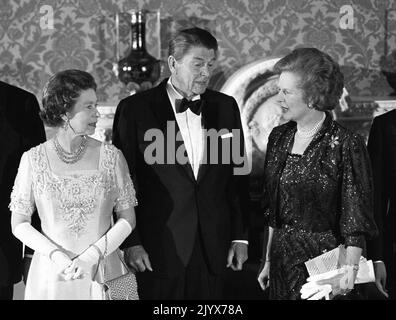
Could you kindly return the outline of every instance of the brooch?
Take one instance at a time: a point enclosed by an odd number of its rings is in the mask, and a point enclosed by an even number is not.
[[[339,146],[339,142],[338,138],[339,140],[338,136],[333,136],[332,134],[331,138],[330,145],[332,149],[336,147],[338,144]]]

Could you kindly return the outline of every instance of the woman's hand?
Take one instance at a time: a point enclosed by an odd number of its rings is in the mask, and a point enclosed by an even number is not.
[[[65,269],[66,276],[65,277],[66,280],[70,280],[78,279],[82,278],[86,276],[90,276],[92,278],[94,275],[94,271],[101,258],[98,250],[93,246],[91,246],[78,256],[73,259],[72,263],[69,267]]]
[[[338,269],[325,273],[307,278],[307,283],[302,286],[301,292],[301,298],[304,299],[315,300],[324,298],[328,299],[338,295],[345,295],[353,289],[355,280],[356,279],[357,271],[355,267],[350,265],[346,265]]]
[[[268,288],[269,286],[269,282],[270,266],[270,262],[268,261],[266,262],[265,262],[264,266],[260,272],[257,278],[257,280],[259,283],[262,290],[264,290]]]
[[[86,276],[91,276],[92,279],[93,272],[93,268],[95,264],[90,263],[92,262],[85,261],[78,256],[78,257],[74,258],[71,265],[69,267],[65,269],[64,273],[66,274],[65,276],[65,280],[70,280],[81,279],[85,277]]]
[[[300,291],[301,295],[301,299],[314,300],[320,300],[324,298],[326,299],[324,300],[330,300],[330,295],[332,291],[332,287],[330,284],[320,285],[313,281],[312,282],[308,282],[302,286],[301,290]]]
[[[69,272],[65,271],[71,266],[73,262],[68,255],[64,252],[60,250],[55,250],[50,256],[51,261],[53,262],[57,270],[58,274],[62,276],[63,279],[70,277],[66,274]]]
[[[70,258],[67,254],[60,250],[55,250],[51,255],[51,260],[56,266],[59,271],[59,272],[63,272],[66,268],[72,264],[72,260]]]

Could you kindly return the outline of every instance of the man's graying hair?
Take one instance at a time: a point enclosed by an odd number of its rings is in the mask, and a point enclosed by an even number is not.
[[[169,45],[169,56],[173,56],[176,60],[180,60],[188,51],[192,47],[204,47],[208,49],[214,49],[215,53],[217,57],[218,45],[216,38],[209,32],[203,29],[197,27],[193,27],[195,28],[185,29],[180,31],[170,40]]]

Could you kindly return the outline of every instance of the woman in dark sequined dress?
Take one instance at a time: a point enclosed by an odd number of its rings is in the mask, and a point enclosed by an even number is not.
[[[269,234],[266,253],[258,280],[263,289],[269,286],[269,299],[300,299],[300,290],[308,276],[304,262],[338,246],[343,243],[347,249],[346,265],[358,265],[360,257],[365,249],[365,239],[376,234],[376,226],[372,217],[373,202],[371,169],[366,147],[362,137],[346,129],[333,120],[330,111],[336,107],[341,96],[343,88],[343,76],[337,63],[332,60],[330,56],[314,48],[301,48],[295,50],[277,63],[274,68],[279,74],[279,103],[283,111],[283,118],[289,122],[274,128],[269,137],[264,173],[264,187],[263,202],[269,218]],[[357,272],[355,269],[349,281],[354,282]]]

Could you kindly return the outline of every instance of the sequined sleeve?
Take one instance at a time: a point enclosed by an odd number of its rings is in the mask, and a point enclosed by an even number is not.
[[[273,177],[270,171],[269,166],[270,161],[273,161],[276,156],[275,145],[275,140],[278,140],[280,133],[276,126],[271,132],[268,138],[267,149],[264,166],[263,183],[263,187],[261,199],[261,209],[263,210],[265,223],[274,228],[276,227],[275,218],[274,212],[271,209],[271,205],[275,200],[270,198],[274,196],[270,191],[271,187],[270,186],[270,182]]]
[[[22,156],[13,188],[11,195],[11,201],[9,205],[11,212],[20,214],[25,215],[30,217],[35,210],[35,205],[33,192],[32,173],[32,169],[30,164],[29,157],[26,151]]]
[[[115,177],[117,186],[116,190],[117,194],[114,207],[116,212],[122,211],[127,209],[138,204],[136,197],[136,193],[130,175],[129,169],[125,159],[121,151],[118,151],[117,156],[115,167]]]
[[[366,147],[361,137],[356,134],[345,139],[342,149],[343,167],[341,201],[341,207],[340,228],[341,234],[345,240],[345,246],[355,246],[364,248],[365,242],[365,237],[374,235],[377,231],[373,216],[373,191],[371,167]]]

